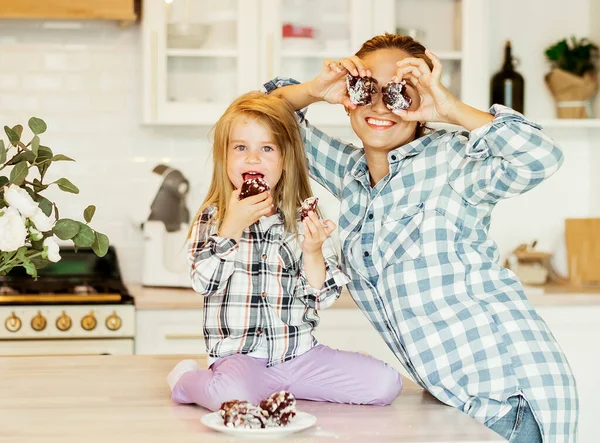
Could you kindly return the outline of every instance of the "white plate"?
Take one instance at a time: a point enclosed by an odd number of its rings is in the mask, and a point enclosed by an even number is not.
[[[223,420],[218,411],[202,416],[201,421],[204,425],[210,428],[230,435],[254,438],[275,437],[279,437],[304,430],[314,425],[317,421],[316,417],[310,414],[302,412],[297,412],[296,416],[291,423],[286,426],[269,428],[255,429],[236,428],[224,426]]]

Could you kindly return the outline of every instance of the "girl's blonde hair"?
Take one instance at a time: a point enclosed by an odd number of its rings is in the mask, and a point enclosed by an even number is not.
[[[218,230],[227,214],[229,200],[234,188],[227,174],[227,156],[231,130],[238,118],[244,116],[252,118],[271,132],[275,142],[281,151],[283,162],[283,170],[280,180],[271,192],[275,205],[282,213],[286,231],[298,234],[297,221],[298,211],[303,201],[311,195],[307,165],[303,141],[293,108],[286,101],[273,95],[269,95],[254,91],[241,96],[231,103],[214,127],[213,158],[213,174],[210,188],[191,225],[188,237],[192,235],[192,228],[205,209],[213,206],[217,208],[213,220]]]

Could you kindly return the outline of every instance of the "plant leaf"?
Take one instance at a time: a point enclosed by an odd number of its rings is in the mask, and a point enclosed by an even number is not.
[[[67,240],[71,239],[77,235],[79,231],[81,223],[70,219],[59,219],[55,224],[52,231],[59,239],[63,240]]]
[[[35,160],[35,156],[33,152],[29,151],[23,151],[15,156],[6,164],[10,165],[14,165],[21,162],[25,161],[30,163],[33,164]]]
[[[72,183],[67,179],[65,178],[61,178],[52,183],[54,183],[58,185],[58,186],[62,191],[77,194],[79,193],[79,189]]]
[[[9,181],[8,177],[2,176],[0,176],[0,188],[2,188],[5,184],[9,183]]]
[[[97,208],[93,205],[89,205],[84,211],[84,218],[88,224],[89,223],[90,223],[95,213],[96,209]]]
[[[18,134],[11,128],[7,126],[4,126],[5,133],[6,133],[9,139],[9,140],[13,146],[16,146],[20,138]]]
[[[54,155],[51,160],[54,161],[75,161],[75,160],[65,155],[61,154],[56,154],[58,155]]]
[[[48,147],[44,146],[39,146],[38,150],[38,154],[36,158],[36,163],[38,164],[51,161],[53,154],[52,150]]]
[[[45,215],[49,217],[51,215],[53,206],[51,201],[44,197],[43,196],[39,202],[39,206],[42,211]]]
[[[20,141],[20,139],[22,135],[23,130],[23,126],[18,124],[19,125],[15,125],[12,129],[18,136]]]
[[[21,265],[25,269],[27,274],[31,276],[35,279],[37,278],[37,270],[35,266],[29,258],[25,257],[22,262]]]
[[[93,230],[87,225],[80,222],[78,222],[79,226],[79,232],[72,239],[75,245],[79,247],[88,247],[92,246],[95,240],[95,234]]]
[[[21,185],[27,176],[28,174],[28,168],[26,162],[21,162],[16,164],[11,171],[10,176],[10,181],[17,185]]]
[[[5,163],[6,159],[7,159],[7,150],[6,148],[3,140],[0,140],[0,165]]]
[[[36,135],[35,135],[32,140],[31,143],[31,149],[33,153],[34,153],[36,157],[38,156],[38,152],[40,140],[38,136]]]
[[[109,247],[109,240],[107,236],[101,233],[97,232],[95,234],[95,240],[92,245],[92,249],[98,257],[102,257],[106,255]]]
[[[30,118],[30,119],[28,123],[29,127],[33,133],[37,135],[38,134],[44,133],[46,131],[47,127],[46,123],[41,119],[34,117]]]
[[[47,189],[48,185],[44,184],[36,178],[34,178],[33,181],[33,186],[36,193],[40,193],[39,192],[44,190]],[[50,214],[45,214],[48,215]]]

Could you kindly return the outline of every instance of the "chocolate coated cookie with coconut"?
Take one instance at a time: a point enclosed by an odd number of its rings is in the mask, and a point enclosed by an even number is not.
[[[232,400],[233,401],[224,402],[221,406],[219,412],[223,418],[225,426],[237,428],[259,429],[267,426],[268,413],[262,409],[246,401]]]
[[[382,88],[382,99],[388,109],[393,110],[405,110],[409,108],[412,102],[411,98],[406,91],[406,80],[403,80],[398,83],[390,82]]]
[[[270,190],[270,187],[266,180],[261,177],[253,178],[244,181],[241,187],[239,198],[241,200],[248,197],[259,194],[266,191]]]
[[[308,213],[311,211],[316,212],[317,202],[318,204],[318,198],[316,197],[310,197],[303,201],[300,211],[300,221],[303,221],[307,216],[308,218]]]
[[[296,415],[296,400],[293,394],[287,391],[282,390],[273,394],[260,402],[260,408],[268,413],[267,423],[268,427],[286,426]]]
[[[372,94],[377,92],[374,79],[370,77],[358,77],[347,74],[346,79],[346,83],[349,97],[351,102],[357,105],[367,105],[372,103]]]

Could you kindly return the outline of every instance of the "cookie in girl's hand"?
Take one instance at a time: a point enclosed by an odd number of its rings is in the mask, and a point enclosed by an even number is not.
[[[239,200],[241,200],[251,196],[259,194],[266,191],[270,190],[270,187],[267,181],[262,178],[258,177],[247,180],[242,184],[239,196]]]
[[[399,83],[390,82],[382,88],[382,99],[389,110],[405,110],[409,108],[412,102],[411,98],[406,91],[406,80],[404,80]]]
[[[318,204],[318,198],[316,197],[310,197],[303,201],[300,211],[300,221],[303,221],[307,216],[308,218],[308,213],[311,211],[316,212],[317,202]]]
[[[372,103],[372,94],[377,92],[374,79],[370,77],[357,77],[347,74],[346,77],[346,82],[349,98],[352,103],[358,105],[367,105]]]

